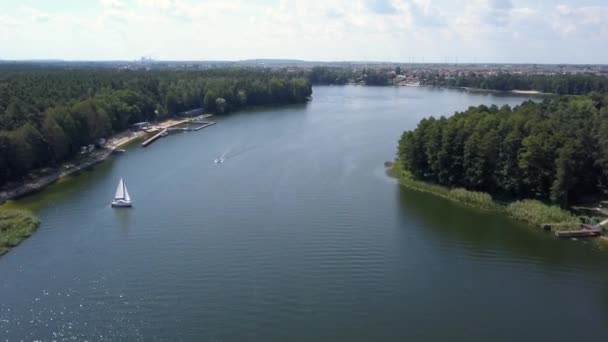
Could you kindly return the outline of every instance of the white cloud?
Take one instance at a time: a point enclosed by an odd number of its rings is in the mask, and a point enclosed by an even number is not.
[[[447,0],[281,0],[276,3],[252,0],[97,0],[97,12],[82,13],[75,11],[55,9],[51,14],[32,7],[0,8],[0,34],[5,50],[17,57],[30,58],[37,57],[102,59],[133,58],[152,52],[164,59],[237,59],[265,57],[329,60],[410,60],[443,61],[445,56],[459,56],[459,60],[509,61],[531,61],[572,60],[585,57],[579,52],[594,47],[594,55],[586,54],[590,60],[601,61],[608,59],[608,48],[598,48],[602,40],[608,41],[608,5],[582,6],[572,0],[560,5],[548,1],[531,3],[518,0],[466,0],[455,2]],[[577,46],[578,53],[559,50],[564,46]]]
[[[20,10],[27,17],[31,20],[35,22],[42,23],[49,21],[52,17],[47,13],[43,11],[31,7],[23,6]]]
[[[514,17],[519,18],[531,17],[539,14],[537,10],[527,7],[522,7],[520,8],[514,8],[511,13]]]
[[[135,1],[140,5],[143,6],[155,8],[163,10],[167,10],[175,6],[175,0],[139,0]]]
[[[100,2],[103,7],[115,9],[125,9],[126,7],[126,5],[120,0],[100,0]]]
[[[0,27],[7,28],[13,28],[18,27],[21,23],[17,20],[15,20],[15,19],[5,15],[0,15]]]
[[[608,6],[593,6],[573,7],[562,4],[555,7],[552,18],[553,22],[553,27],[556,31],[567,35],[580,33],[580,34],[596,36],[607,33],[608,13]]]

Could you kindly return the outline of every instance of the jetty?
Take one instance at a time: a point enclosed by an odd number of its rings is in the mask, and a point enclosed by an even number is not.
[[[190,130],[194,131],[197,131],[207,127],[215,124],[217,122],[207,122],[202,125],[197,127],[196,127]]]
[[[151,144],[158,139],[163,136],[167,134],[168,134],[167,130],[166,128],[162,130],[143,142],[141,143],[142,147],[146,147]]]
[[[215,122],[208,122],[202,123],[198,122],[202,125],[194,127],[174,127],[168,128],[168,131],[172,132],[175,131],[197,131],[207,127],[215,124]]]
[[[599,225],[580,224],[579,229],[571,230],[563,230],[555,232],[555,236],[559,238],[576,238],[595,237],[600,236],[603,228]]]
[[[204,114],[193,118],[189,118],[176,121],[171,121],[170,123],[160,126],[147,126],[146,132],[155,134],[149,138],[142,143],[142,147],[146,147],[148,146],[160,138],[166,136],[171,132],[182,131],[197,131],[215,124],[217,122],[205,120],[213,115],[212,114]],[[185,127],[179,127],[185,125]]]

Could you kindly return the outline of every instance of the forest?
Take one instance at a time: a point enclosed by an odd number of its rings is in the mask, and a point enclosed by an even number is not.
[[[447,78],[437,73],[427,73],[423,78],[421,83],[425,85],[436,86],[459,87],[465,87],[500,91],[523,90],[533,90],[545,93],[559,94],[580,95],[587,94],[594,91],[601,92],[608,92],[608,78],[600,76],[588,74],[539,75],[521,75],[506,73],[488,76],[474,73],[464,76]]]
[[[0,185],[10,180],[19,179],[33,169],[46,166],[55,166],[76,154],[82,146],[95,143],[100,139],[125,130],[133,123],[161,119],[190,109],[202,107],[208,112],[221,114],[247,107],[305,102],[313,94],[309,79],[278,70],[236,68],[200,70],[122,70],[106,68],[60,67],[4,64],[0,66]]]
[[[315,85],[344,85],[350,83],[355,83],[367,85],[388,85],[392,84],[394,76],[388,71],[384,69],[374,68],[363,68],[359,69],[340,67],[326,67],[318,66],[313,68],[308,72],[303,75],[310,79],[311,83]]]
[[[404,132],[398,144],[398,163],[416,179],[453,188],[458,187],[484,192],[507,199],[538,199],[565,207],[605,193],[608,189],[608,95],[593,93],[585,96],[561,96],[546,99],[539,103],[528,101],[516,107],[477,106],[447,118],[443,117],[423,119],[414,130]]]
[[[601,92],[608,92],[608,77],[590,74],[562,74],[546,75],[542,74],[528,75],[509,73],[501,73],[494,75],[486,75],[474,72],[470,72],[462,76],[454,77],[445,76],[440,70],[415,70],[399,67],[393,68],[381,68],[321,67],[313,67],[308,73],[303,73],[302,76],[309,78],[312,84],[319,85],[342,85],[350,83],[369,85],[394,85],[396,75],[402,75],[414,77],[419,80],[421,85],[440,87],[464,87],[500,91],[525,90],[533,90],[545,93],[564,95],[583,95],[594,91]]]

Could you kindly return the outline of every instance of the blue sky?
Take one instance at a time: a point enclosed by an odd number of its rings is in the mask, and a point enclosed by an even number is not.
[[[235,60],[255,58],[288,58],[326,61],[339,60],[415,62],[455,62],[608,63],[608,0],[553,1],[549,0],[524,1],[518,0],[245,0],[0,0],[0,59],[54,58],[76,60],[130,60],[145,56],[168,60]]]

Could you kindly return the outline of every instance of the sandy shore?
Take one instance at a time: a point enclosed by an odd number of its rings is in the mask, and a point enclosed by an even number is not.
[[[129,131],[113,136],[112,138],[108,139],[106,143],[105,148],[112,150],[116,149],[133,141],[137,139],[146,135],[147,133],[142,131],[134,132]]]
[[[533,90],[512,90],[511,92],[516,94],[533,95],[537,95],[542,94],[541,92]]]
[[[63,177],[70,175],[92,166],[108,158],[117,149],[122,146],[153,132],[191,121],[188,119],[169,119],[155,124],[148,131],[126,131],[115,135],[108,139],[105,145],[86,155],[78,155],[56,168],[49,167],[33,171],[24,181],[7,183],[0,188],[0,205],[8,200],[24,196],[39,191]]]
[[[164,121],[153,126],[154,127],[156,127],[160,129],[164,129],[167,128],[191,121],[190,119],[169,119],[165,121]]]

